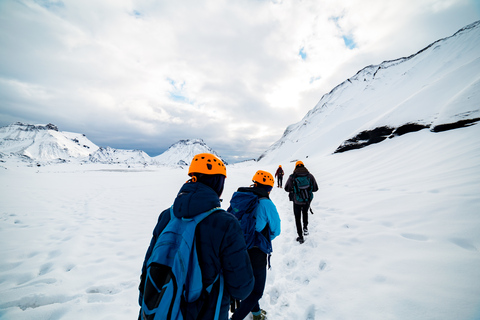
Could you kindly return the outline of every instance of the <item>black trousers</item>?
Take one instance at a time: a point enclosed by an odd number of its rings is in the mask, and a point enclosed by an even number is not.
[[[293,205],[293,209],[295,217],[295,221],[296,225],[297,233],[299,237],[303,237],[303,229],[308,227],[308,212],[310,205],[309,203],[304,205],[294,204]],[[303,227],[302,226],[302,217],[303,219]]]
[[[282,187],[283,180],[283,176],[279,176],[281,175],[277,176],[277,185],[278,187]]]
[[[257,248],[253,248],[248,251],[252,266],[255,279],[255,282],[253,290],[248,297],[240,302],[240,306],[238,308],[234,313],[231,319],[234,320],[243,319],[251,312],[256,312],[260,311],[259,301],[263,295],[266,281],[267,267],[267,256],[264,252]]]

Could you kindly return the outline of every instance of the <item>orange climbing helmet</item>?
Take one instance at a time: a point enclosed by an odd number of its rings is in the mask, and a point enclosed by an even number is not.
[[[304,163],[301,161],[297,161],[295,165],[295,167],[297,167],[301,165],[304,166]]]
[[[274,185],[274,179],[272,175],[268,172],[260,170],[258,170],[255,174],[252,179],[253,182],[256,182],[261,184],[266,185],[273,187]]]
[[[195,173],[198,173],[210,175],[220,174],[226,177],[226,167],[223,162],[223,161],[214,155],[209,153],[202,153],[194,156],[189,168],[188,175],[191,176]]]

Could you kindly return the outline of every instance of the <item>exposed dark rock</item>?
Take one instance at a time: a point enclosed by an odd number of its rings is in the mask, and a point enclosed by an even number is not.
[[[422,124],[414,123],[408,123],[406,124],[401,126],[396,129],[395,130],[390,138],[392,138],[395,136],[400,136],[404,134],[414,132],[419,131],[423,129],[429,128],[430,126]]]
[[[476,124],[476,122],[480,121],[480,118],[476,118],[472,119],[467,119],[458,121],[453,123],[443,124],[435,126],[430,130],[433,132],[441,132],[470,126]]]
[[[58,127],[53,124],[50,123],[44,126],[42,125],[36,125],[26,124],[19,122],[17,122],[12,125],[19,127],[19,130],[26,131],[32,131],[47,130],[51,130],[58,131]]]
[[[334,153],[339,153],[350,150],[359,149],[372,144],[380,142],[387,138],[392,138],[403,135],[407,133],[416,132],[430,127],[429,125],[414,123],[408,123],[396,128],[394,128],[387,126],[378,127],[372,130],[363,131],[352,138],[345,141],[338,147]],[[440,132],[460,128],[467,127],[476,124],[480,119],[480,118],[474,118],[472,119],[468,119],[462,120],[452,123],[437,125],[430,129],[431,132]]]
[[[50,123],[45,126],[47,128],[45,129],[51,130],[58,131],[58,127]]]
[[[378,127],[372,130],[363,131],[356,136],[352,138],[347,140],[340,146],[337,149],[334,153],[340,153],[346,151],[355,149],[359,149],[372,144],[380,142],[384,140],[391,135],[395,128],[390,127],[386,126],[381,126],[383,127]]]

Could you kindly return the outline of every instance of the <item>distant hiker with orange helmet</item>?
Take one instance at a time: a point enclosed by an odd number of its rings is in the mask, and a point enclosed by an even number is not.
[[[313,192],[318,191],[318,186],[314,177],[304,165],[302,161],[296,161],[295,168],[293,174],[290,175],[285,185],[285,191],[289,192],[289,197],[290,201],[293,201],[293,211],[294,211],[296,227],[298,236],[296,240],[300,243],[304,243],[304,236],[308,235],[308,212],[313,196]],[[303,230],[302,227],[302,217],[303,219]]]
[[[141,306],[140,319],[153,319],[157,315],[168,316],[174,319],[228,319],[228,311],[231,299],[245,299],[253,289],[254,283],[253,271],[240,225],[235,217],[221,208],[219,198],[223,192],[226,175],[226,168],[223,162],[213,154],[204,153],[195,155],[189,167],[188,174],[191,178],[181,188],[171,208],[164,210],[159,216],[143,265],[141,279],[139,301]],[[179,261],[197,260],[195,271],[198,271],[198,265],[201,271],[192,276],[190,265],[170,268],[154,260],[170,259],[181,251],[181,245],[174,246],[171,242],[156,241],[164,238],[167,233],[178,238],[178,233],[185,239],[194,239],[189,245],[193,258],[181,256]],[[199,297],[192,301],[186,300],[192,296],[192,292],[180,291],[188,285],[189,281],[177,289],[176,284],[172,285],[174,294],[166,289],[164,283],[177,281],[175,273],[183,275],[186,273],[187,280],[195,279],[200,287],[195,287]],[[158,306],[166,299],[175,300],[177,290],[181,292],[176,301],[180,299],[182,303],[172,303],[165,309]],[[168,250],[169,254],[160,256],[159,251],[162,246]],[[191,222],[197,223],[193,228],[184,227]],[[185,236],[186,230],[190,231],[190,238]],[[175,229],[171,226],[175,224],[182,227]]]
[[[281,221],[276,207],[270,199],[269,195],[275,183],[273,176],[268,172],[260,170],[255,173],[252,179],[254,185],[250,187],[241,187],[233,195],[228,210],[239,219],[245,239],[254,274],[255,280],[254,288],[250,295],[239,303],[238,308],[233,307],[233,315],[231,320],[239,320],[244,319],[251,311],[253,316],[253,320],[264,320],[266,312],[260,309],[259,302],[263,294],[266,281],[267,267],[272,249],[271,241],[281,233]]]
[[[281,165],[280,164],[275,174],[275,176],[277,179],[277,187],[282,188],[284,172]]]

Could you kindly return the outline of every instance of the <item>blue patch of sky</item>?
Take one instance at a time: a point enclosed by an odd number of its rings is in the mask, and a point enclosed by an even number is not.
[[[339,16],[333,16],[328,19],[331,20],[332,20],[339,29],[339,25],[338,22],[341,17]]]
[[[173,89],[168,92],[170,99],[171,99],[177,102],[182,102],[192,104],[192,102],[186,97],[184,93],[184,89],[185,81],[179,82],[174,80],[170,78],[167,78],[167,81],[172,85]]]
[[[349,36],[343,35],[343,39],[345,44],[349,49],[353,49],[356,48],[356,44],[353,39],[353,37]]]
[[[299,52],[299,54],[302,59],[302,60],[306,60],[307,56],[306,52],[304,47],[302,47]]]
[[[132,15],[136,17],[136,18],[140,18],[144,15],[142,13],[136,10],[133,10]]]
[[[321,79],[321,77],[319,76],[315,77],[311,77],[309,83],[311,84],[316,81]]]
[[[357,45],[354,40],[352,35],[348,35],[344,33],[339,23],[339,21],[342,17],[340,16],[336,16],[338,17],[330,17],[329,20],[333,21],[338,30],[342,33],[342,38],[346,47],[350,49],[353,49],[357,47]]]

